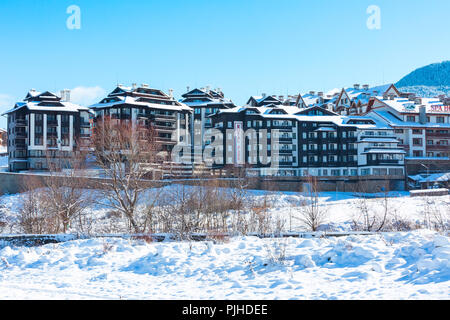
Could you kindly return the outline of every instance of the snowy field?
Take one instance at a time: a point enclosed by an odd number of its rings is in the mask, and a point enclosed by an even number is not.
[[[239,237],[231,239],[228,243],[216,244],[209,242],[183,242],[149,243],[119,239],[104,239],[82,240],[31,248],[14,248],[6,247],[0,250],[0,299],[261,299],[265,300],[282,299],[450,299],[450,245],[449,238],[430,231],[421,230],[407,233],[397,233],[369,236],[350,236],[341,238],[283,239],[261,239],[254,237]]]
[[[207,242],[171,241],[156,243],[116,238],[97,238],[28,248],[0,246],[0,299],[268,299],[450,299],[450,242],[447,230],[433,231],[428,227],[424,211],[439,212],[448,219],[450,196],[412,198],[406,193],[390,193],[389,204],[390,219],[406,221],[414,228],[407,232],[389,232],[372,235],[301,239],[297,238],[263,239],[247,236],[238,236],[215,243]],[[360,200],[353,193],[320,193],[319,205],[326,210],[326,221],[320,229],[334,231],[352,231],[355,220],[360,219]],[[306,195],[290,192],[267,193],[262,191],[250,191],[247,199],[270,199],[272,223],[281,223],[283,231],[306,231],[298,218],[300,214],[299,205]],[[88,208],[92,223],[91,234],[128,233],[126,220],[109,216],[109,210],[99,203]],[[7,221],[8,226],[3,228],[3,233],[18,233],[17,218],[22,195],[5,195],[0,198],[0,220]],[[371,212],[381,210],[383,197],[367,199],[366,205]]]

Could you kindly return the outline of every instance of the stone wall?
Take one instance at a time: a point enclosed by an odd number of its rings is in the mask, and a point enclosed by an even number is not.
[[[386,177],[381,177],[371,176],[362,181],[356,177],[351,177],[344,179],[338,179],[322,178],[318,180],[318,187],[319,191],[324,191],[333,192],[337,191],[342,192],[379,192],[381,188],[385,188],[386,184]],[[284,191],[303,192],[309,189],[307,178],[291,177],[275,177],[273,178],[250,178],[244,182],[239,183],[250,189],[274,191]],[[22,192],[24,183],[29,179],[45,179],[45,175],[39,175],[31,173],[18,173],[0,172],[0,195],[5,194],[13,194]],[[199,185],[214,185],[222,187],[227,187],[234,186],[238,183],[238,179],[210,178],[204,179],[191,179],[155,181],[142,181],[143,185],[148,187],[161,186],[172,184]],[[392,191],[401,191],[405,190],[405,182],[403,177],[390,177],[388,189]],[[102,179],[94,178],[82,178],[84,188],[97,188]]]

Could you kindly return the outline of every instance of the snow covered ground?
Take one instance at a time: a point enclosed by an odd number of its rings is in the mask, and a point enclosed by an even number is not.
[[[301,239],[297,238],[261,239],[254,237],[234,237],[222,243],[202,242],[177,242],[147,243],[143,241],[114,238],[101,238],[73,241],[36,247],[0,247],[0,299],[270,299],[450,299],[450,241],[447,233],[427,230],[424,211],[441,212],[448,220],[450,196],[412,198],[406,192],[389,194],[390,218],[410,222],[415,231],[382,233],[373,235]],[[320,193],[319,203],[327,212],[326,222],[321,226],[321,230],[342,231],[352,230],[354,220],[361,219],[360,199],[351,193]],[[305,198],[303,194],[291,192],[268,193],[261,191],[249,191],[248,200],[268,197],[272,203],[271,212],[273,223],[282,220],[283,231],[304,231],[306,227],[299,222],[300,204]],[[109,210],[99,204],[89,207],[93,234],[128,232],[126,220],[109,215]],[[17,224],[21,195],[5,195],[0,198],[0,219],[11,225],[3,228],[3,233],[20,233]],[[382,208],[382,198],[373,197],[367,200],[366,205],[372,213]]]
[[[4,167],[8,167],[8,157],[6,156],[0,156],[0,168]]]
[[[172,242],[154,243],[110,238],[102,239],[81,240],[30,248],[15,248],[7,247],[0,249],[0,299],[264,299],[268,300],[279,299],[450,299],[450,239],[431,231],[421,230],[407,233],[393,233],[370,236],[351,236],[339,238],[283,239],[261,239],[254,237],[233,237],[228,243],[214,244],[210,242]]]

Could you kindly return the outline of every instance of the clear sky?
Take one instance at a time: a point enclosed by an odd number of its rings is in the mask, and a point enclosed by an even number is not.
[[[277,1],[259,0],[167,0],[163,1],[103,0],[0,0],[0,111],[5,111],[16,101],[22,99],[30,88],[57,92],[61,89],[85,87],[82,91],[94,101],[101,95],[112,90],[116,84],[146,83],[166,91],[172,87],[177,98],[186,91],[186,87],[200,87],[208,85],[222,88],[226,96],[238,104],[244,104],[249,96],[263,93],[283,95],[314,90],[326,91],[338,87],[347,87],[355,83],[375,85],[396,81],[416,68],[432,63],[450,59],[450,28],[449,24],[450,1],[446,0],[281,0]],[[65,22],[71,15],[66,12],[69,5],[77,5],[81,11],[81,29],[69,30]],[[381,29],[368,29],[367,20],[373,15],[366,12],[370,4],[380,7]],[[0,128],[5,126],[4,117],[0,118]]]

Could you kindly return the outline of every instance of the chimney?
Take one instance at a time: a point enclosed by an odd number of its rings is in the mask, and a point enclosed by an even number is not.
[[[210,90],[210,86],[206,86],[206,91],[208,94]]]
[[[190,92],[190,86],[187,86],[187,92]]]
[[[364,84],[363,87],[363,89],[367,91],[368,89],[369,91],[369,85],[368,84]]]
[[[149,85],[144,83],[140,86],[143,88],[149,88]]]
[[[262,98],[265,98],[266,97],[266,93],[262,93]]]
[[[173,97],[173,92],[174,90],[173,89],[169,89],[169,95],[172,99]]]
[[[61,101],[64,102],[70,102],[70,95],[71,91],[68,89],[63,89],[65,90],[61,90]]]
[[[319,97],[323,97],[324,93],[322,92],[318,92],[318,95]]]
[[[137,83],[133,83],[132,85],[132,89],[135,90],[137,87]]]
[[[280,101],[284,101],[284,96],[282,95],[280,95],[279,98]]]
[[[360,84],[354,84],[354,89],[359,90],[360,88]]]
[[[418,105],[422,104],[422,99],[420,98],[416,98],[414,102],[417,106]]]
[[[408,96],[408,100],[411,101],[415,101],[416,99],[416,97],[414,93],[410,93]]]
[[[310,93],[309,91],[310,95],[315,95],[315,91],[310,91]]]
[[[422,124],[426,124],[427,120],[426,113],[426,108],[425,106],[421,106],[420,108],[419,106],[419,122]]]

